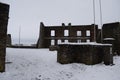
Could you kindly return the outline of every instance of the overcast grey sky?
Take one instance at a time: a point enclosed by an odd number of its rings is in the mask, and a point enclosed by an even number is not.
[[[26,43],[32,41],[35,43],[37,41],[39,34],[39,30],[40,22],[44,22],[45,25],[61,25],[61,23],[65,23],[66,25],[71,22],[74,25],[81,25],[86,24],[84,25],[92,24],[93,22],[93,0],[0,0],[0,2],[6,3],[10,4],[10,9],[8,29],[8,33],[12,34],[13,41],[17,41],[13,43],[17,43],[18,42],[19,32],[19,27],[21,27],[21,42],[24,43],[22,42]],[[106,23],[120,21],[120,0],[101,0],[102,4],[103,24],[104,23]],[[96,12],[96,24],[100,24],[99,9],[99,0],[95,0]]]

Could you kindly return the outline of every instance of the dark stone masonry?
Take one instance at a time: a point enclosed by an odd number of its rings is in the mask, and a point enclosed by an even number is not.
[[[99,40],[97,39],[98,33],[98,26],[93,24],[91,25],[71,25],[71,23],[70,23],[67,25],[66,26],[63,22],[62,25],[63,26],[45,26],[41,21],[40,27],[40,31],[39,38],[37,43],[37,47],[40,48],[50,48],[48,47],[53,48],[49,46],[56,46],[61,42],[77,42],[75,43],[80,42],[78,43],[83,42],[93,42]]]
[[[94,43],[96,44],[87,43],[83,44],[82,42],[82,44],[74,43],[71,43],[67,44],[59,44],[58,47],[59,45],[57,56],[57,62],[58,62],[62,64],[75,63],[83,63],[89,65],[98,64],[96,63],[101,63],[103,60],[104,64],[108,65],[113,64],[112,48],[112,45],[110,44],[100,44]]]
[[[57,60],[58,62],[63,64],[76,62],[80,63],[91,64],[89,65],[96,64],[102,62],[104,62],[106,65],[113,64],[113,55],[117,55],[116,54],[120,55],[120,24],[119,22],[103,24],[102,30],[97,28],[99,27],[98,26],[94,24],[88,25],[71,25],[71,23],[70,23],[67,25],[66,26],[63,22],[61,26],[45,26],[41,21],[40,26],[40,31],[39,38],[37,43],[37,47],[40,48],[49,48],[50,52],[51,51],[57,50],[58,51],[57,56]],[[92,43],[90,42],[95,42],[99,45],[90,45],[87,43]],[[79,45],[72,45],[68,43],[79,43]],[[89,45],[80,45],[83,43],[87,44]],[[63,43],[65,44],[60,44]]]
[[[110,23],[104,24],[102,30],[103,28],[103,41],[104,43],[108,43],[113,44],[113,50],[114,54],[118,53],[116,54],[120,55],[120,22],[113,22],[115,23]]]
[[[7,32],[8,18],[9,18],[8,16],[9,14],[9,5],[2,3],[0,3],[0,72],[4,72],[5,70],[5,64],[6,50],[6,46]]]

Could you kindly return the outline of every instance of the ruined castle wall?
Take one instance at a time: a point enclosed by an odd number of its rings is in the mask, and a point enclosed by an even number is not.
[[[94,25],[71,25],[70,23],[66,26],[63,22],[62,26],[42,26],[45,24],[41,23],[40,30],[40,34],[39,39],[37,44],[41,46],[38,46],[38,48],[50,48],[48,47],[52,45],[51,43],[53,42],[53,46],[54,45],[58,45],[59,41],[62,42],[67,42],[65,41],[70,42],[80,42],[78,43],[82,42],[86,42],[88,41],[93,42],[97,40],[94,39],[94,35],[95,37],[98,35],[94,34],[94,31],[95,31],[97,32],[98,28],[96,24],[95,29],[96,30],[94,30]],[[87,35],[87,33],[88,31],[89,35]],[[67,34],[65,33],[66,31],[67,33]]]
[[[120,27],[119,29],[120,25],[119,27],[119,22],[115,22],[117,23],[112,23],[104,24],[102,30],[103,28],[103,38],[118,38],[116,36],[120,34]]]
[[[112,43],[114,48],[113,47],[114,52],[115,52],[119,53],[117,54],[120,55],[120,23],[118,22],[114,22],[116,23],[108,23],[103,25],[103,30],[102,28],[103,32],[103,42],[106,43]],[[106,41],[105,39],[109,38],[107,39],[111,38],[115,39],[113,40],[109,41],[111,40]]]
[[[0,72],[4,72],[5,70],[5,63],[6,49],[6,45],[7,31],[8,19],[9,9],[9,5],[1,3],[0,4]]]

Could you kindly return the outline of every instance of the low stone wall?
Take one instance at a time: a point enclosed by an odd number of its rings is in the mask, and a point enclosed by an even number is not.
[[[77,44],[73,45],[75,44],[59,44],[61,45],[57,45],[59,46],[57,56],[57,62],[62,63],[60,64],[75,63],[83,63],[89,65],[98,64],[96,63],[101,63],[103,61],[106,65],[113,64],[113,59],[112,54],[109,54],[112,52],[109,52],[113,50],[111,50],[112,46],[113,45],[103,45],[99,44],[101,45],[97,45],[85,44],[87,45],[82,44],[78,45],[80,44],[75,45]]]

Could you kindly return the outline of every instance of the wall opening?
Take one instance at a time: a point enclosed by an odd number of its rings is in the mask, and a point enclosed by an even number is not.
[[[55,36],[55,30],[51,30],[51,36]]]
[[[64,43],[68,43],[69,41],[68,40],[64,40]]]
[[[82,36],[82,35],[81,31],[77,31],[77,36]]]
[[[64,36],[69,36],[69,30],[64,30]]]
[[[86,36],[90,36],[90,30],[86,30]]]
[[[63,42],[59,39],[58,41],[57,39],[57,44],[59,44]]]
[[[55,45],[55,40],[51,40],[51,45]]]
[[[77,40],[77,43],[81,43],[81,40]]]
[[[90,42],[90,39],[87,39],[86,42]]]

